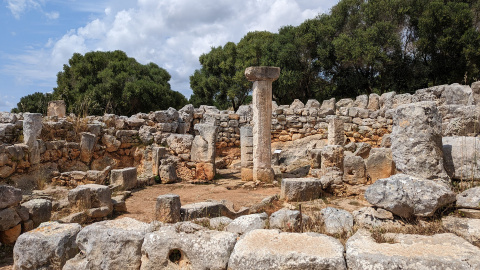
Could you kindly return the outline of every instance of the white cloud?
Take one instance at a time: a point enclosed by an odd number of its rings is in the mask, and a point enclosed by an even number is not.
[[[59,12],[55,11],[51,11],[53,12],[47,12],[43,13],[48,17],[46,18],[53,20],[58,19],[60,15]]]
[[[31,9],[39,11],[49,19],[54,20],[58,19],[60,15],[58,11],[55,11],[47,12],[43,10],[43,6],[45,6],[45,1],[47,0],[7,0],[7,8],[10,9],[10,10],[12,14],[16,19],[20,19],[21,15],[27,11]]]
[[[83,53],[93,50],[122,50],[142,63],[154,62],[163,67],[172,75],[171,85],[173,90],[180,91],[189,97],[189,76],[200,67],[198,59],[200,55],[209,51],[212,46],[220,46],[229,41],[238,42],[248,31],[261,30],[275,32],[283,25],[298,25],[304,21],[326,11],[338,1],[336,0],[247,0],[243,1],[229,0],[220,1],[208,0],[199,1],[189,0],[161,0],[115,1],[111,0],[108,4],[100,2],[94,9],[101,10],[101,14],[82,27],[71,30],[62,37],[52,37],[43,48],[28,52],[17,66],[18,76],[44,77],[42,72],[36,75],[27,71],[35,69],[41,71],[50,72],[51,81],[55,81],[56,74],[75,52]],[[19,9],[10,8],[13,14],[20,14],[27,7],[21,6],[39,2],[32,0],[8,0]],[[35,63],[29,63],[29,69],[22,70],[32,58],[37,59]],[[85,3],[84,8],[94,8]],[[1,69],[5,71],[5,66]]]

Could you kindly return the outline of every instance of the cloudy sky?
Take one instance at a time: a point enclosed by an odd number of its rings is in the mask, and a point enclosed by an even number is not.
[[[201,54],[208,53],[212,46],[220,46],[229,41],[238,42],[248,31],[263,30],[275,32],[283,25],[298,25],[307,19],[328,11],[339,0],[152,0],[2,0],[0,11],[0,83],[0,111],[10,111],[23,96],[37,92],[51,92],[56,85],[56,75],[68,61],[74,52],[84,53],[96,50],[108,51],[120,49],[143,64],[153,62],[166,69],[172,76],[170,83],[173,90],[181,92],[188,98],[192,92],[189,86],[189,76],[200,67],[198,59]]]

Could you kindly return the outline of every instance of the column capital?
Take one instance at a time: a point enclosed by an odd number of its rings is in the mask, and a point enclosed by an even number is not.
[[[262,66],[253,66],[255,67],[250,67],[246,68],[245,73],[245,75],[248,81],[274,81],[279,78],[280,72],[280,68],[278,67]]]

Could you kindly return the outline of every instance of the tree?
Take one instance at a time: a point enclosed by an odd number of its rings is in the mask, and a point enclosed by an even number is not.
[[[141,112],[146,112],[173,107],[178,108],[186,104],[186,98],[179,93],[171,90],[169,82],[170,76],[166,70],[153,63],[142,65],[133,58],[128,57],[123,51],[118,50],[111,52],[90,52],[83,55],[76,53],[69,60],[69,64],[64,66],[62,72],[57,73],[57,86],[54,90],[53,95],[56,99],[64,99],[67,106],[67,111],[79,114],[100,114],[109,113],[125,115],[129,115]]]
[[[14,113],[26,112],[35,113],[41,113],[45,115],[47,113],[47,109],[49,101],[53,100],[52,94],[48,93],[45,94],[40,92],[35,92],[35,93],[25,96],[20,99],[20,102],[17,103],[17,107],[10,110]]]

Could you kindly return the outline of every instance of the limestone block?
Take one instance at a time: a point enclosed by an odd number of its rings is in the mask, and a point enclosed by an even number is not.
[[[164,147],[153,147],[152,156],[152,174],[155,175],[159,175],[159,170],[158,170],[161,163],[161,160],[165,157],[166,153],[166,148]]]
[[[391,133],[393,159],[396,165],[397,171],[414,176],[423,178],[448,182],[449,178],[443,166],[444,162],[442,147],[442,118],[438,112],[435,102],[419,102],[399,106],[394,114],[392,134]]]
[[[290,109],[294,109],[292,110],[299,109],[303,109],[305,106],[303,102],[302,102],[298,99],[294,99],[294,100],[290,106]]]
[[[47,112],[47,116],[55,116],[61,118],[65,117],[66,115],[66,106],[65,101],[61,100],[53,100],[55,101],[50,101],[48,104]]]
[[[300,217],[300,211],[283,208],[271,214],[269,218],[269,228],[273,229],[277,229],[294,231],[298,231],[300,228],[300,218],[304,226],[311,220],[308,216],[304,214]]]
[[[78,248],[75,239],[78,233],[81,229],[81,225],[77,224],[63,224],[55,222],[48,222],[42,224],[39,228],[23,234],[18,238],[13,251],[14,261],[14,269],[22,270],[39,269],[44,269],[61,270],[67,261],[74,256],[78,252]]]
[[[201,162],[196,164],[195,177],[195,179],[200,180],[206,180],[210,181],[214,179],[216,171],[214,163],[207,163]]]
[[[241,177],[242,181],[253,181],[253,169],[251,168],[241,168]]]
[[[412,95],[408,93],[404,93],[406,94],[396,94],[393,98],[393,104],[392,109],[397,108],[398,106],[411,103]]]
[[[392,152],[390,148],[375,148],[372,149],[368,158],[366,161],[366,172],[369,177],[371,182],[373,183],[379,179],[386,178],[390,177],[394,172],[395,168],[392,156]]]
[[[110,182],[112,184],[118,185],[123,189],[127,190],[135,188],[137,184],[137,168],[135,167],[127,167],[129,168],[117,169],[111,171]]]
[[[344,210],[331,207],[327,207],[320,211],[320,219],[323,223],[326,233],[331,234],[340,234],[346,232],[351,232],[353,229],[353,223],[354,219],[351,213]]]
[[[318,112],[318,116],[323,117],[328,116],[326,115],[331,115],[335,114],[336,107],[335,98],[331,98],[331,99],[323,101],[319,111]]]
[[[465,85],[461,85],[457,83],[454,84],[445,86],[445,88],[441,95],[440,99],[444,105],[469,105],[473,104],[472,90],[469,86]]]
[[[471,86],[473,102],[475,105],[479,105],[480,103],[480,81],[476,81],[478,82],[474,82]]]
[[[107,216],[112,213],[113,209],[113,205],[111,197],[111,191],[108,186],[101,185],[95,184],[89,184],[85,185],[81,185],[69,191],[68,198],[70,205],[75,206],[79,210],[89,210],[89,216],[94,218],[98,218]]]
[[[94,223],[83,228],[77,235],[76,242],[81,252],[65,263],[63,270],[76,270],[99,269],[110,270],[123,269],[127,270],[140,269],[141,263],[141,249],[145,235],[151,231],[151,227],[147,224],[130,218],[121,218],[123,219],[112,220]]]
[[[228,264],[229,269],[236,270],[244,270],[263,269],[267,270],[286,269],[347,269],[344,257],[344,247],[337,239],[324,235],[316,233],[291,233],[281,232],[277,230],[255,230],[246,234],[236,245],[230,257]]]
[[[102,142],[106,147],[105,151],[106,150],[108,152],[114,152],[118,150],[121,144],[122,143],[118,140],[117,140],[115,136],[107,135],[109,134],[104,134],[102,138]]]
[[[480,187],[475,187],[466,190],[456,196],[456,204],[458,208],[467,208],[480,210]]]
[[[321,156],[322,150],[320,149],[310,149],[308,153],[309,153],[310,163],[310,169],[320,169],[321,167]]]
[[[353,105],[355,107],[361,108],[362,109],[366,109],[369,103],[369,100],[367,95],[360,95],[358,96],[357,96],[355,101]]]
[[[166,164],[164,165],[160,165],[159,168],[159,175],[160,179],[163,184],[169,183],[173,183],[177,181],[176,167],[175,164]]]
[[[345,142],[344,122],[340,117],[336,116],[331,116],[333,117],[327,117],[328,123],[329,121],[328,128],[328,144],[331,145],[338,145],[343,146]]]
[[[40,136],[42,128],[42,114],[38,113],[26,113],[22,116],[24,117],[23,124],[23,132],[24,142],[29,148],[33,148],[34,143]]]
[[[142,248],[142,261],[141,270],[168,269],[177,269],[181,268],[198,269],[226,269],[229,258],[236,242],[236,234],[209,230],[192,226],[186,226],[182,225],[162,227],[157,231],[146,235]]]
[[[187,134],[172,134],[167,137],[167,143],[170,149],[174,151],[177,154],[190,154],[193,141],[194,138],[193,135]]]
[[[88,164],[91,160],[93,156],[95,148],[96,142],[96,137],[93,133],[84,132],[82,134],[81,132],[80,152],[80,160]]]
[[[166,223],[175,223],[181,220],[180,212],[181,204],[180,200],[180,196],[173,194],[167,194],[165,195],[161,195],[157,197],[156,201],[155,220]]]
[[[344,166],[343,171],[344,173],[343,177],[343,181],[351,185],[364,184],[367,182],[366,175],[365,163],[362,157],[358,156],[345,156],[344,159]]]
[[[215,201],[208,201],[204,202],[201,202],[184,205],[180,208],[181,218],[184,221],[190,220],[198,218],[209,217],[207,218],[223,216],[231,217],[235,217],[235,213],[226,207],[224,203]]]
[[[386,93],[383,93],[380,97],[380,108],[383,110],[385,110],[393,108],[393,99],[396,94],[395,92],[390,92]]]
[[[366,200],[373,205],[383,208],[399,216],[407,218],[414,216],[425,217],[432,216],[437,209],[452,203],[456,201],[455,194],[447,185],[437,181],[422,179],[403,174],[398,174],[385,179],[378,180],[367,188],[365,195]]]
[[[339,170],[339,171],[343,171],[343,167],[344,151],[343,147],[339,145],[329,145],[322,148],[321,159],[321,164],[322,172],[326,173],[329,169],[330,168],[335,168]]]
[[[36,227],[40,225],[41,223],[49,221],[51,217],[52,209],[52,204],[50,200],[44,199],[33,199],[22,204],[22,206],[26,207],[28,210],[30,219],[34,222],[34,226]]]
[[[462,237],[469,242],[477,246],[480,244],[480,219],[461,218],[453,216],[447,216],[442,219],[442,226],[450,232]]]
[[[369,156],[370,152],[372,148],[370,144],[366,143],[357,143],[356,145],[356,149],[354,153],[354,155],[362,157],[363,159],[367,159]]]
[[[256,67],[250,67],[246,68],[245,73],[247,80],[252,81],[272,81],[276,80],[279,76],[280,72],[280,68],[276,67],[258,66],[254,66]]]
[[[367,109],[372,110],[370,111],[375,111],[380,109],[380,96],[377,94],[373,93],[369,95]]]
[[[20,223],[21,219],[19,215],[17,213],[13,208],[8,208],[0,210],[0,231],[5,231],[10,229],[14,227],[18,224]]]
[[[376,269],[380,270],[387,269],[409,269],[413,270],[422,269],[476,269],[480,268],[480,250],[476,247],[459,237],[449,233],[445,234],[438,234],[431,236],[404,234],[386,234],[386,238],[392,239],[394,243],[377,243],[372,237],[370,232],[366,230],[358,230],[354,236],[348,239],[346,246],[346,259],[349,269]],[[448,242],[448,249],[444,244]]]
[[[309,99],[305,105],[305,108],[320,108],[320,104],[319,101],[318,101],[314,99],[310,99],[310,101]]]
[[[253,230],[266,228],[266,223],[268,219],[268,215],[265,213],[261,213],[257,214],[253,214],[241,216],[235,219],[225,227],[225,231],[235,233],[241,235]]]
[[[462,136],[458,137],[442,137],[443,149],[443,157],[445,170],[447,171],[448,175],[454,179],[461,180],[471,180],[476,181],[480,180],[480,158],[477,156],[480,151],[480,138],[476,137],[467,137]]]
[[[355,224],[361,227],[373,228],[378,227],[393,225],[395,224],[393,214],[385,209],[379,208],[376,209],[372,207],[364,207],[360,209],[353,212],[352,215],[354,216]]]
[[[22,198],[22,191],[19,189],[15,188],[11,186],[4,185],[0,185],[0,209],[6,208],[12,206],[14,206],[21,202]]]
[[[233,220],[227,217],[217,217],[209,219],[209,222],[210,228],[221,231],[229,224],[233,221]]]
[[[289,201],[307,201],[319,198],[322,193],[322,184],[320,180],[315,178],[284,178],[281,183],[281,193],[280,198]]]
[[[480,210],[471,209],[465,208],[461,209],[458,209],[458,213],[463,217],[467,218],[480,219]]]
[[[13,245],[16,241],[20,235],[22,231],[22,225],[20,224],[17,225],[5,231],[0,231],[0,243],[2,243],[6,245]]]

